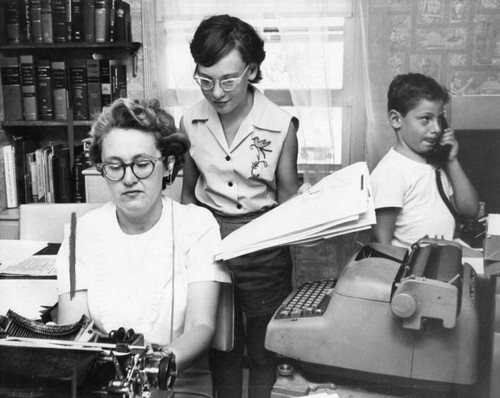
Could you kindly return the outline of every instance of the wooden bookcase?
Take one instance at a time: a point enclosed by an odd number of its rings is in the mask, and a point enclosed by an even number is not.
[[[0,58],[7,57],[19,57],[23,55],[32,55],[38,58],[45,58],[68,62],[72,59],[120,59],[127,65],[127,73],[135,77],[137,72],[136,65],[137,52],[141,48],[142,44],[138,42],[112,42],[100,43],[69,42],[65,43],[15,44],[0,44]],[[42,147],[59,143],[68,146],[70,155],[70,166],[72,170],[75,162],[75,148],[81,145],[81,140],[87,137],[88,132],[93,120],[74,120],[73,113],[73,103],[68,96],[68,115],[67,120],[0,120],[1,127],[7,137],[20,136],[28,140],[35,141]],[[13,225],[18,221],[15,219],[16,209],[6,209],[0,201],[0,222],[0,228],[4,232],[0,238],[15,238],[10,231],[14,231]],[[5,184],[5,177],[1,166],[0,184]],[[3,108],[3,96],[0,96],[0,103]],[[5,185],[3,191],[0,185],[0,192],[5,192]],[[83,175],[80,182],[83,183]]]

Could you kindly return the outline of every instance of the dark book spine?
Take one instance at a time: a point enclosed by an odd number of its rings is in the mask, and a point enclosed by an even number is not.
[[[31,30],[31,13],[30,0],[24,0],[22,5],[23,9],[22,15],[21,32],[22,30],[21,37],[22,35],[21,40],[26,43],[31,43],[32,41]]]
[[[70,61],[70,100],[72,104],[74,117],[75,120],[89,120],[88,103],[88,92],[86,59],[75,59]]]
[[[95,42],[95,11],[94,0],[82,0],[82,17],[84,22],[83,25],[83,42]]]
[[[101,90],[101,99],[103,108],[111,103],[111,89],[110,66],[110,61],[106,59],[102,59],[98,62],[100,62],[100,68]]]
[[[82,4],[82,0],[71,0],[71,17],[72,29],[71,27],[72,35],[72,41],[79,42],[83,41],[83,17]]]
[[[37,96],[38,103],[39,120],[53,120],[54,116],[52,89],[52,73],[50,60],[46,59],[38,59],[36,65]]]
[[[95,42],[110,42],[110,25],[111,5],[109,0],[95,0]]]
[[[115,16],[113,32],[113,42],[125,42],[126,31],[125,22],[126,24],[125,17],[125,7],[122,0],[117,0],[115,3]]]
[[[100,60],[88,59],[87,62],[87,73],[88,95],[89,114],[91,118],[95,117],[101,112],[102,108],[101,88],[100,71]]]
[[[4,115],[5,120],[23,120],[23,113],[20,74],[18,57],[6,57],[4,58],[0,58],[1,66],[1,76],[3,97]]]
[[[21,55],[20,58],[21,86],[23,102],[24,119],[32,121],[34,120],[38,120],[38,112],[36,90],[36,81],[35,60],[33,55]]]
[[[31,0],[31,35],[33,43],[43,43],[42,23],[41,0]]]
[[[52,61],[51,65],[52,69],[53,89],[54,117],[55,120],[67,120],[67,116],[68,102],[67,104],[68,93],[67,80],[68,82],[67,73],[67,69],[65,61]]]
[[[122,64],[120,60],[111,60],[110,63],[111,89],[111,100],[112,102],[118,98],[122,98],[127,97],[127,76],[126,65]]]
[[[4,0],[3,5],[4,7],[7,41],[8,44],[19,44],[21,41],[21,15],[20,2],[17,0]]]
[[[131,42],[132,40],[132,32],[131,13],[130,4],[124,1],[123,2],[125,10],[125,42]]]
[[[13,140],[14,154],[14,161],[16,172],[16,188],[17,192],[18,204],[26,204],[26,195],[24,181],[24,141],[23,137],[18,136],[14,136],[12,142]]]
[[[65,10],[66,20],[65,22],[66,26],[65,28],[66,42],[71,42],[72,40],[72,0],[64,0],[65,2]]]
[[[43,43],[53,43],[53,32],[52,15],[52,11],[51,0],[41,0],[41,17],[42,31]]]
[[[56,203],[68,203],[73,201],[71,184],[72,185],[70,161],[69,156],[69,148],[66,147],[56,152],[52,159],[52,163],[54,178],[54,199]]]
[[[66,34],[67,36],[66,27],[66,0],[51,0],[52,14],[53,39],[54,43],[66,42]]]

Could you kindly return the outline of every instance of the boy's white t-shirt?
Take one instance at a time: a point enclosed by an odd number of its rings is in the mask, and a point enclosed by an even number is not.
[[[391,148],[375,168],[370,177],[375,209],[390,207],[400,208],[401,210],[395,224],[395,231],[391,243],[396,246],[409,247],[424,236],[443,238],[449,240],[453,239],[455,228],[455,220],[440,195],[437,186],[435,170],[434,166],[418,162],[408,158]],[[441,175],[444,191],[449,198],[452,194],[451,183],[446,175],[442,170]]]

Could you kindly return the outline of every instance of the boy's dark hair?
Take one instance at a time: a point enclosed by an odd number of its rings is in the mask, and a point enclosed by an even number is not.
[[[424,99],[430,101],[442,101],[444,105],[449,102],[450,97],[447,88],[441,85],[431,77],[418,73],[399,74],[391,81],[388,91],[388,111],[393,110],[399,112],[402,116],[406,116],[406,114],[417,106],[418,102]]]
[[[206,67],[212,66],[223,58],[234,49],[238,50],[244,62],[248,64],[253,63],[257,65],[258,69],[258,73],[251,83],[258,83],[262,78],[260,66],[265,58],[264,42],[252,26],[236,17],[225,14],[213,16],[204,19],[198,27],[190,44],[190,50],[196,64]]]
[[[97,164],[102,162],[102,140],[114,129],[135,129],[151,135],[155,138],[157,147],[166,160],[171,155],[175,156],[175,163],[172,178],[166,176],[163,181],[163,190],[168,183],[173,182],[179,171],[184,165],[186,152],[190,149],[190,142],[186,135],[178,132],[175,125],[174,118],[162,108],[158,100],[144,100],[125,98],[119,98],[103,109],[94,122],[90,130],[91,143],[89,149],[89,158],[93,165]]]

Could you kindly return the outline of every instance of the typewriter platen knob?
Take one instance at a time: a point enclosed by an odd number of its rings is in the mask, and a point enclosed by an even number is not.
[[[391,308],[393,313],[397,316],[401,318],[408,318],[415,314],[417,309],[417,305],[416,301],[412,295],[405,293],[400,294],[395,294],[391,301]]]

